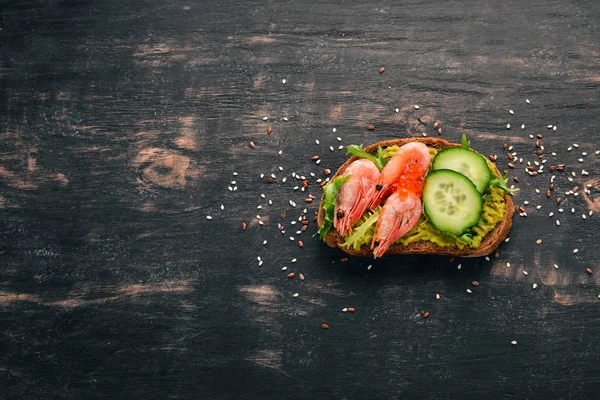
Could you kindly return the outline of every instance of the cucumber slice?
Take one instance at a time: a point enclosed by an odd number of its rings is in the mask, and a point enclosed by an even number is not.
[[[464,148],[456,147],[445,149],[439,152],[434,159],[432,166],[433,170],[446,169],[455,171],[469,178],[475,185],[479,193],[483,193],[487,188],[492,178],[492,174],[484,157],[473,151]]]
[[[470,228],[478,223],[481,214],[483,201],[481,196],[473,182],[463,175],[452,170],[442,169],[428,174],[423,188],[422,197],[425,214],[433,225],[442,231],[460,236]]]

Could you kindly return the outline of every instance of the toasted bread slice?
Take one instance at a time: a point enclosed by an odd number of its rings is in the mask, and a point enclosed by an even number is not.
[[[487,255],[493,252],[507,236],[512,224],[512,218],[514,211],[514,204],[510,195],[504,194],[506,205],[504,218],[482,241],[481,245],[476,248],[466,247],[462,249],[456,246],[441,247],[429,241],[421,241],[406,245],[395,243],[386,251],[385,255],[417,254],[438,255],[444,255],[460,257],[478,257]],[[417,141],[439,150],[460,145],[436,138],[407,138],[401,139],[388,140],[373,144],[364,149],[367,153],[375,154],[379,145],[383,148],[395,145],[401,146],[407,143]],[[344,242],[344,238],[340,235],[338,231],[332,228],[323,240],[331,247],[335,247]],[[367,246],[363,245],[358,251],[350,248],[340,246],[340,249],[349,254],[360,256],[372,256],[372,250]],[[354,161],[359,158],[353,156],[342,165],[331,179],[335,179]],[[318,226],[321,227],[324,219],[324,211],[320,205],[318,216]],[[498,178],[502,176],[496,167],[495,174]],[[321,205],[324,198],[323,194]]]

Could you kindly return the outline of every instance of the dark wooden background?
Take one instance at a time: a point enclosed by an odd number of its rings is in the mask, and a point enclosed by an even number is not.
[[[598,178],[600,141],[600,7],[596,1],[326,1],[2,0],[0,4],[0,397],[4,399],[267,399],[546,398],[580,399],[597,397],[600,385],[598,215],[583,219],[581,214],[600,210]],[[526,208],[528,217],[515,216],[510,239],[490,261],[429,256],[342,260],[344,254],[313,239],[316,203],[304,204],[306,194],[321,195],[316,179],[325,177],[323,168],[336,169],[346,157],[337,146],[434,133],[431,124],[441,120],[444,138],[455,141],[465,132],[483,154],[497,154],[500,169],[506,169],[505,141],[525,160],[510,174],[520,179],[516,203]],[[542,133],[548,164],[566,163],[550,199],[544,196],[551,179],[548,171],[533,178],[524,172],[525,162],[537,160],[534,135]],[[291,224],[306,207],[311,225],[301,236]],[[310,179],[307,192],[294,191],[293,171]],[[590,195],[566,196],[565,191],[591,183]],[[564,213],[560,213],[554,199],[561,196]],[[273,185],[264,182],[271,173],[277,175]],[[342,313],[344,307],[356,307],[356,313]],[[283,223],[287,234],[280,234],[276,224]],[[309,158],[319,154],[320,166]]]

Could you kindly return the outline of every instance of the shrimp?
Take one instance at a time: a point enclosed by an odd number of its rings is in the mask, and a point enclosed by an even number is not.
[[[399,192],[393,193],[386,201],[377,221],[375,232],[371,246],[373,250],[374,258],[380,257],[386,252],[390,245],[412,229],[418,221],[421,215],[421,203],[420,196],[416,193],[412,191],[407,191],[403,193]]]
[[[375,184],[379,179],[380,172],[376,165],[371,161],[366,159],[360,159],[355,161],[344,171],[343,176],[351,175],[350,179],[340,187],[336,200],[334,226],[342,235],[351,230],[353,225],[361,218],[364,212],[368,207],[370,200],[375,194]]]
[[[408,168],[415,164],[419,165],[424,172],[428,170],[431,158],[426,144],[418,142],[410,142],[400,147],[394,156],[388,162],[381,172],[380,177],[375,186],[376,190],[375,194],[371,200],[369,206],[371,210],[377,207],[385,197],[391,194],[398,185],[399,182],[406,173]]]

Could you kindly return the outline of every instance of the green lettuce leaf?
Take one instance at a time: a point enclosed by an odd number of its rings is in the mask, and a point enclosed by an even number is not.
[[[389,160],[383,157],[383,149],[379,145],[375,156],[364,151],[362,145],[351,145],[347,147],[347,155],[351,154],[357,157],[372,160],[375,164],[381,171],[387,162]]]
[[[324,211],[324,220],[322,226],[319,228],[318,233],[321,239],[324,239],[328,232],[332,228],[335,216],[335,205],[336,197],[341,186],[350,179],[351,175],[343,177],[338,177],[333,180],[323,187],[325,194],[322,206]]]
[[[345,242],[340,245],[342,246],[347,247],[351,247],[358,251],[362,245],[370,245],[373,238],[373,235],[376,223],[380,214],[381,206],[370,214],[367,214],[362,218],[364,222],[360,222],[353,232],[347,238]]]

